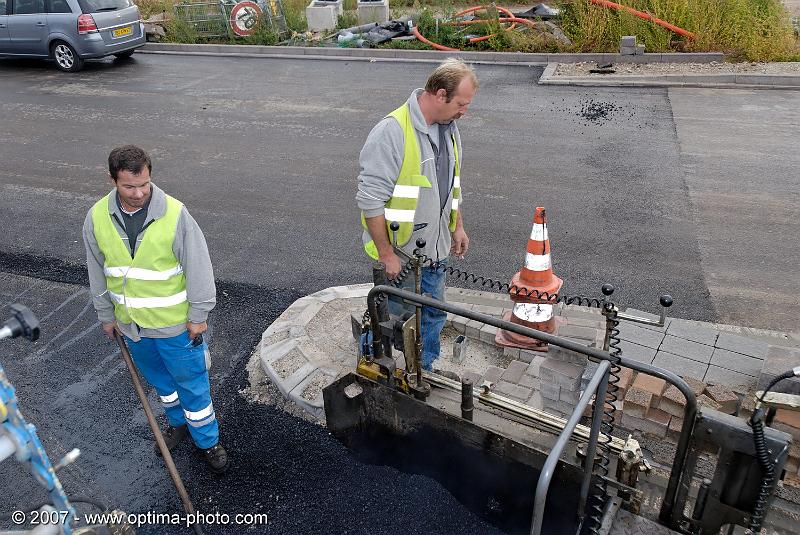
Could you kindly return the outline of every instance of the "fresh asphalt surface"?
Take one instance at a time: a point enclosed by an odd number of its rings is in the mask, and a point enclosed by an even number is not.
[[[103,170],[109,149],[124,143],[142,144],[155,159],[154,181],[185,202],[206,233],[219,283],[219,306],[214,316],[214,397],[226,444],[234,451],[234,470],[222,479],[207,476],[188,447],[175,456],[198,511],[269,513],[269,533],[420,533],[491,532],[493,528],[462,507],[432,480],[358,463],[323,429],[270,407],[248,405],[238,393],[246,384],[245,362],[264,328],[297,297],[328,286],[368,281],[368,266],[360,253],[354,197],[358,150],[372,125],[422,83],[431,66],[427,64],[137,55],[130,63],[96,62],[71,77],[37,62],[0,62],[0,304],[21,301],[45,318],[43,339],[34,346],[19,341],[0,345],[0,357],[18,391],[22,406],[55,458],[77,445],[85,454],[63,475],[68,492],[100,498],[133,513],[180,510],[161,461],[152,454],[150,436],[120,357],[95,326],[85,287],[80,229],[87,208],[110,188]],[[674,316],[795,331],[797,312],[798,205],[796,136],[799,97],[793,92],[556,88],[535,86],[541,68],[477,66],[482,87],[461,127],[464,144],[465,224],[473,243],[468,258],[455,264],[476,273],[506,280],[520,267],[535,205],[547,206],[555,272],[565,280],[565,293],[598,296],[601,283],[615,283],[618,303],[654,311],[659,293],[670,292],[675,297]],[[9,508],[41,500],[30,477],[1,477],[0,488]],[[773,136],[764,142],[749,139],[754,130]],[[207,532],[238,533],[242,528],[208,528]],[[5,461],[2,474],[14,474],[13,461]]]

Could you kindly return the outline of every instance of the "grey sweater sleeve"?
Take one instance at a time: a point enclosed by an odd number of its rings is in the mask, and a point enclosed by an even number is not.
[[[86,261],[91,293],[94,307],[98,316],[98,320],[104,323],[109,323],[115,321],[114,310],[114,306],[107,294],[106,279],[103,269],[104,261],[104,256],[100,250],[95,237],[93,227],[92,214],[91,209],[87,214],[83,227],[83,239],[86,250]]]
[[[183,207],[176,229],[176,238],[173,245],[173,252],[183,268],[186,279],[187,297],[189,303],[188,320],[193,323],[201,323],[207,320],[208,314],[214,307],[216,303],[216,292],[213,269],[206,241],[201,229],[185,207]]]
[[[404,150],[404,137],[401,127],[394,118],[385,118],[372,129],[368,136],[359,158],[361,170],[358,179],[358,190],[356,197],[359,209],[363,211],[365,217],[372,217],[383,215],[386,202],[390,199],[402,165]]]

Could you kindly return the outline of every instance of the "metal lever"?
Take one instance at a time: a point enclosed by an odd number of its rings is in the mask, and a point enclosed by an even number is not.
[[[641,324],[661,327],[665,325],[667,308],[671,307],[673,303],[673,299],[669,294],[665,294],[659,297],[661,308],[659,320],[655,320],[644,318],[621,312],[617,312],[617,318],[619,319]],[[612,295],[615,289],[613,285],[609,284],[604,284],[601,289],[604,296],[608,297]]]
[[[412,257],[405,252],[397,245],[398,241],[397,237],[397,233],[401,225],[396,221],[392,221],[389,226],[389,227],[392,232],[392,246],[396,254],[403,257],[407,261],[412,260]]]

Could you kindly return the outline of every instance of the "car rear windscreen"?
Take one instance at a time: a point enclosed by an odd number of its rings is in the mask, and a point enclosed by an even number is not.
[[[83,13],[93,13],[107,11],[113,11],[126,8],[132,5],[131,0],[79,0],[79,4]]]

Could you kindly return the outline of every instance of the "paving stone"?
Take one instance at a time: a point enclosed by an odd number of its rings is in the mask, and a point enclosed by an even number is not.
[[[530,350],[520,350],[518,359],[529,364],[536,358],[543,358],[541,352],[534,351]]]
[[[721,384],[733,389],[737,387],[748,388],[755,387],[756,379],[751,376],[740,373],[713,365],[710,365],[703,380],[707,383]]]
[[[473,311],[493,316],[501,316],[503,308],[502,306],[491,306],[479,304],[474,304],[472,308]],[[498,305],[500,304],[498,301]]]
[[[485,324],[481,327],[479,336],[480,340],[488,344],[494,344],[497,331],[496,327],[489,325]]]
[[[707,345],[714,346],[719,333],[715,330],[710,328],[683,320],[676,319],[671,322],[666,332],[666,334]]]
[[[542,401],[544,409],[548,412],[554,413],[559,416],[563,418],[567,418],[574,410],[574,405],[568,402],[551,400],[543,397]]]
[[[665,390],[667,385],[666,380],[640,373],[635,377],[633,384],[632,389],[637,389],[642,391],[651,393],[653,396],[653,402],[657,402]]]
[[[520,386],[516,384],[501,380],[495,385],[494,390],[501,394],[509,396],[520,401],[526,401],[532,394],[532,389]]]
[[[763,361],[756,358],[724,349],[719,348],[714,349],[710,363],[717,366],[755,377],[758,377],[763,365]]]
[[[462,379],[469,379],[473,382],[473,387],[475,388],[482,384],[483,380],[482,376],[479,374],[469,370],[465,370],[461,375]]]
[[[533,359],[529,364],[527,373],[531,375],[536,377],[540,377],[540,368],[541,364],[545,361],[545,357],[541,355],[536,355]]]
[[[536,377],[527,374],[523,374],[523,376],[519,379],[518,384],[521,386],[534,389],[535,390],[540,390],[541,386],[540,380]]]
[[[624,397],[623,411],[627,414],[629,413],[639,418],[644,418],[652,403],[653,397],[652,393],[647,392],[634,388],[630,388]]]
[[[582,317],[572,317],[567,319],[568,325],[574,326],[589,327],[598,330],[603,333],[605,332],[605,321],[603,317],[599,317],[586,318]]]
[[[679,417],[673,416],[670,421],[669,425],[667,429],[667,437],[671,442],[676,443],[678,442],[682,428],[684,420]]]
[[[679,375],[687,384],[696,397],[700,395],[704,392],[706,385],[703,380],[686,375],[680,372]]]
[[[792,411],[785,409],[776,409],[775,421],[782,423],[800,430],[800,412],[796,411]]]
[[[668,427],[672,417],[671,415],[659,409],[651,408],[646,415],[646,419],[649,424],[648,429],[643,429],[645,432],[649,431],[658,436],[662,437],[666,436]]]
[[[503,350],[504,356],[510,359],[518,359],[521,351],[520,348],[518,348],[504,347]]]
[[[739,399],[734,392],[720,384],[715,384],[706,386],[705,394],[715,401],[720,404],[720,411],[729,414],[735,414],[739,403]]]
[[[540,376],[543,381],[551,381],[557,385],[572,391],[578,390],[583,372],[583,367],[553,359],[547,358],[540,366]]]
[[[480,382],[487,381],[493,383],[495,383],[500,380],[501,377],[505,370],[496,366],[489,366],[484,373],[483,380]]]
[[[550,383],[546,382],[542,382],[539,389],[543,398],[546,398],[552,400],[557,400],[560,398],[560,394],[561,388],[557,385]]]
[[[721,409],[721,405],[715,401],[705,394],[701,394],[697,399],[698,405],[702,407],[707,407],[718,411]]]
[[[622,354],[626,357],[636,361],[651,364],[656,354],[656,349],[651,348],[623,340],[617,345],[622,350]]]
[[[559,400],[561,401],[568,402],[574,406],[579,400],[581,396],[581,392],[573,392],[563,389],[560,391]]]
[[[556,346],[550,344],[547,356],[547,358],[556,359],[565,362],[578,365],[584,365],[589,361],[586,355],[570,350]]]
[[[713,346],[704,344],[667,334],[662,342],[659,350],[674,354],[700,362],[709,363],[711,359],[714,350]]]
[[[675,417],[682,417],[685,411],[686,404],[686,400],[683,394],[674,385],[670,385],[665,391],[660,400],[658,407],[661,410]]]
[[[664,333],[644,328],[634,324],[624,322],[620,324],[620,339],[628,341],[643,346],[658,349],[664,337]]]
[[[481,329],[485,324],[476,320],[470,320],[466,322],[465,335],[469,338],[476,339],[480,339],[480,333]]]
[[[458,332],[461,334],[465,334],[466,328],[466,322],[469,321],[465,318],[460,316],[454,316],[451,322],[451,326]]]
[[[770,346],[764,361],[762,369],[758,379],[758,388],[762,390],[777,376],[799,365],[800,363],[800,349],[791,348],[780,346]],[[800,378],[794,377],[795,378],[786,379],[777,384],[772,391],[793,394],[800,394]]]
[[[632,369],[625,367],[621,367],[619,374],[618,372],[619,380],[617,386],[622,397],[624,397],[625,393],[632,384],[636,374]]]
[[[543,400],[540,392],[534,391],[532,395],[526,402],[526,404],[536,409],[541,410],[543,407]]]
[[[644,425],[644,418],[638,416],[634,414],[624,411],[620,419],[620,423],[622,427],[630,431],[640,431]]]
[[[598,368],[600,364],[593,362],[588,362],[582,376],[581,381],[581,388],[586,389],[588,385]]]
[[[518,360],[516,360],[511,362],[503,374],[501,379],[509,382],[516,383],[521,379],[522,375],[526,372],[528,368],[528,364]]]
[[[699,379],[704,377],[708,367],[708,364],[696,361],[663,351],[658,351],[652,364],[674,372],[684,373]]]
[[[561,337],[586,341],[585,345],[593,344],[597,337],[597,329],[570,324],[562,324],[557,329],[556,334]]]
[[[720,333],[715,345],[718,348],[746,355],[763,360],[766,355],[770,345],[765,342],[724,332]]]

